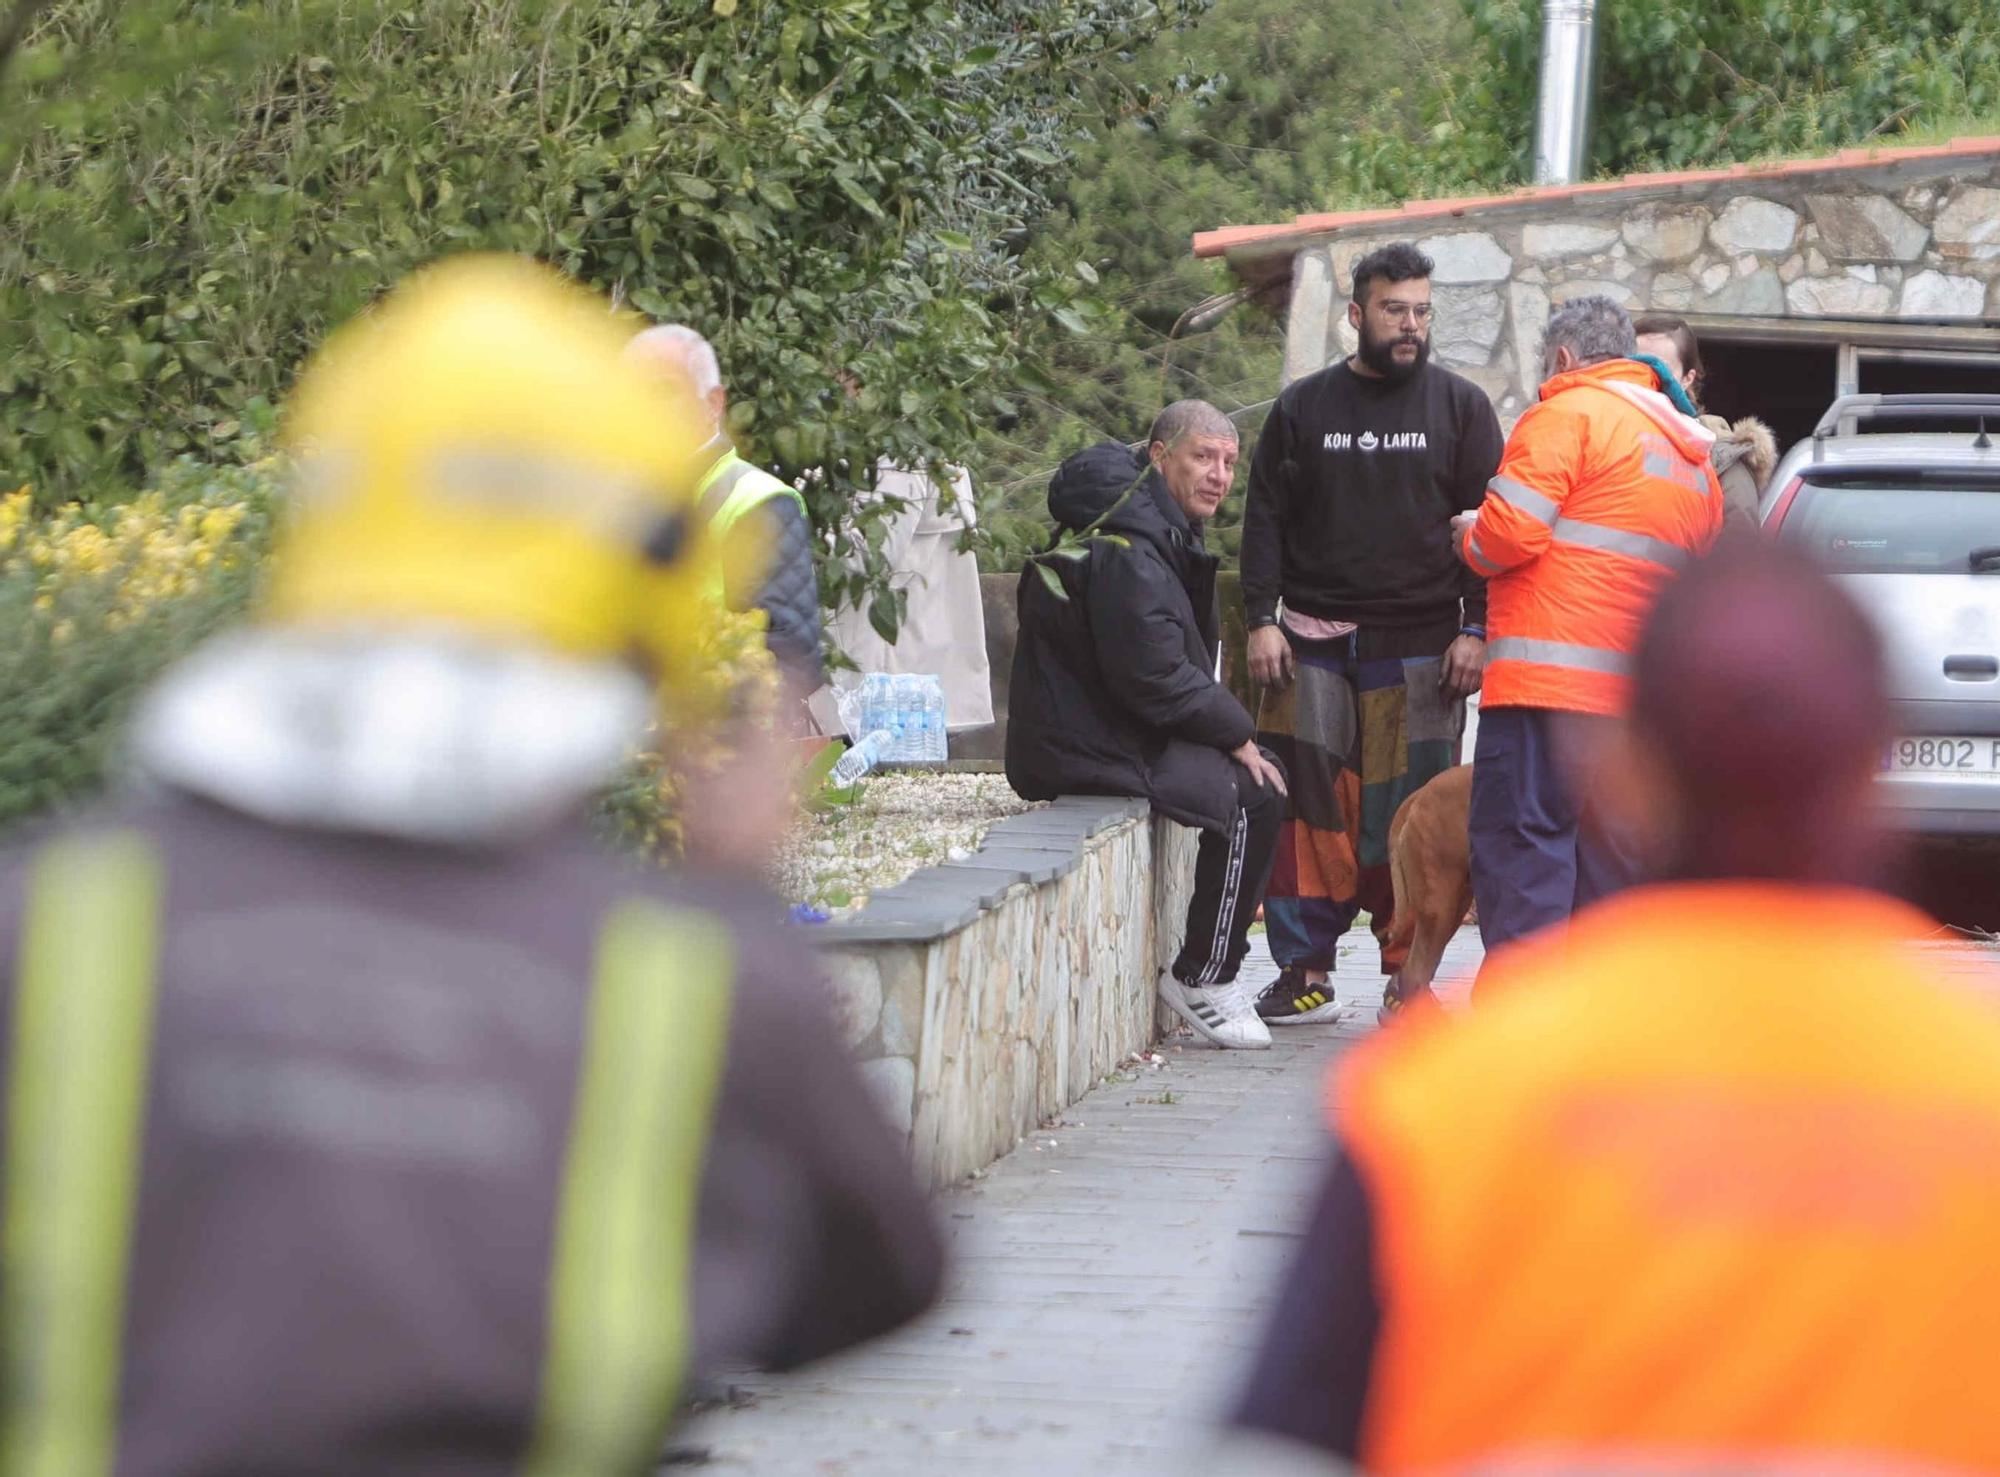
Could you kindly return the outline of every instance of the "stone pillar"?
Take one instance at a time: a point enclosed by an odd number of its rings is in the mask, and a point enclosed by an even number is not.
[[[1324,247],[1300,251],[1294,261],[1292,291],[1287,329],[1284,380],[1287,384],[1325,367],[1333,286],[1332,263]]]

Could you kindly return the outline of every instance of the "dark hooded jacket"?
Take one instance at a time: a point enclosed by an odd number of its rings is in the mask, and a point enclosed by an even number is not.
[[[1122,445],[1105,442],[1069,457],[1049,484],[1049,510],[1060,530],[1095,531],[1080,558],[1047,553],[1030,561],[1017,593],[1020,623],[1009,696],[1005,770],[1014,789],[1028,800],[1080,793],[1139,796],[1176,821],[1216,831],[1227,829],[1237,807],[1237,768],[1228,753],[1254,738],[1252,717],[1215,677],[1219,627],[1216,582],[1218,561],[1154,472]]]

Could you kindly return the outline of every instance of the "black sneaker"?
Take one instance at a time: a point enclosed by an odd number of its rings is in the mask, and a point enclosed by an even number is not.
[[[1258,1015],[1270,1026],[1320,1023],[1339,1020],[1347,1009],[1336,1000],[1330,980],[1316,984],[1308,983],[1302,970],[1287,966],[1257,999],[1256,1008]]]

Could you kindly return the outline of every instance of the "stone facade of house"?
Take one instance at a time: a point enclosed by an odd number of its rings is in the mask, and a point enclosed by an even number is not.
[[[2000,320],[2000,157],[1987,153],[1859,166],[1785,169],[1635,179],[1585,188],[1559,199],[1521,198],[1469,203],[1461,213],[1362,223],[1329,232],[1298,250],[1292,264],[1285,373],[1288,382],[1353,351],[1355,339],[1346,317],[1353,262],[1388,241],[1414,239],[1435,260],[1433,354],[1486,390],[1508,422],[1529,402],[1539,381],[1541,331],[1553,306],[1575,295],[1606,293],[1636,312],[1653,309],[1751,319]]]

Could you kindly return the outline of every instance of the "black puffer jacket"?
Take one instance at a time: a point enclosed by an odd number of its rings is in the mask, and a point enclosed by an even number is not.
[[[1064,794],[1115,794],[1146,798],[1165,816],[1206,829],[1226,830],[1237,806],[1237,768],[1227,754],[1255,737],[1251,716],[1214,677],[1219,624],[1215,582],[1218,563],[1156,475],[1123,446],[1107,442],[1069,457],[1050,483],[1048,508],[1060,527],[1082,531],[1103,517],[1099,532],[1124,539],[1092,538],[1082,559],[1042,556],[1024,570],[1018,593],[1020,624],[1009,697],[1005,768],[1011,785],[1026,799],[1049,799]],[[1050,570],[1068,598],[1057,598],[1039,570]]]

